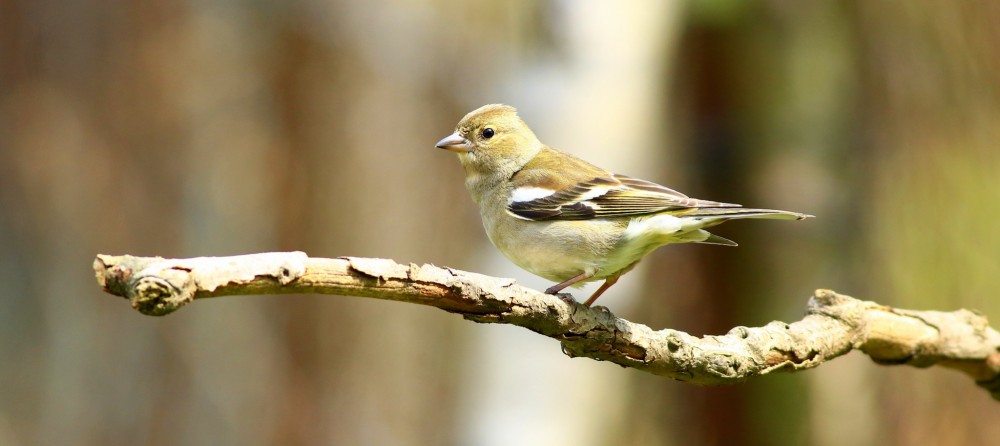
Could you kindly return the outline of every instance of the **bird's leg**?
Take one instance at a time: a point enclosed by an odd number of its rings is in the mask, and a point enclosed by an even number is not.
[[[588,279],[593,276],[593,273],[584,272],[567,280],[552,286],[546,289],[545,292],[547,294],[556,294],[565,288],[581,281]]]
[[[589,308],[593,303],[599,297],[608,289],[617,282],[621,275],[619,274],[608,277],[604,282],[591,296],[583,305]]]

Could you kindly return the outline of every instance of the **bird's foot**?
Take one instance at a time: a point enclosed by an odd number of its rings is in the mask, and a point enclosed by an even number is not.
[[[560,299],[568,304],[572,305],[576,305],[581,304],[569,293],[555,293],[554,295]]]
[[[590,309],[601,312],[607,314],[612,314],[612,313],[608,307],[601,305],[596,305],[598,306],[593,306],[589,307]]]

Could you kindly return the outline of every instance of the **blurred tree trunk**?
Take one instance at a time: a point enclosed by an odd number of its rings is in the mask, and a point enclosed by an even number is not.
[[[673,105],[677,127],[670,136],[679,148],[667,167],[677,179],[670,184],[693,196],[759,207],[786,209],[816,214],[821,218],[804,222],[740,222],[721,226],[714,231],[741,244],[738,248],[701,245],[669,247],[651,256],[649,271],[651,283],[640,312],[664,322],[653,323],[698,333],[721,334],[738,325],[751,325],[801,315],[803,297],[818,285],[819,270],[847,256],[825,252],[826,260],[809,251],[815,237],[843,224],[842,203],[830,191],[832,175],[849,176],[850,165],[837,165],[827,173],[824,164],[844,156],[854,102],[853,63],[846,12],[835,4],[689,2],[676,65],[675,87],[665,101]],[[662,405],[648,409],[649,419],[635,422],[639,426],[656,419],[672,419],[683,430],[656,438],[655,444],[777,444],[808,441],[810,430],[807,393],[809,376],[749,383],[740,387],[707,389],[686,387],[672,390],[664,384],[638,379],[637,395],[660,387]],[[846,283],[850,272],[833,267],[832,272]]]
[[[456,377],[462,375],[463,332],[475,328],[452,316],[407,306],[347,299],[292,298],[210,306],[162,320],[122,316],[121,308],[72,295],[92,279],[79,262],[96,252],[132,252],[165,255],[217,255],[296,248],[324,256],[360,254],[443,264],[466,264],[482,236],[470,203],[465,215],[453,203],[468,201],[456,160],[432,146],[469,107],[456,99],[493,81],[502,59],[485,59],[470,69],[433,63],[475,52],[487,42],[498,50],[516,41],[504,14],[531,15],[531,8],[456,8],[455,2],[438,1],[434,15],[408,2],[181,3],[168,0],[104,7],[93,2],[0,2],[0,264],[4,273],[17,274],[0,300],[0,353],[20,367],[0,369],[0,444],[195,444],[442,444],[455,437]]]
[[[857,205],[868,231],[865,254],[875,260],[861,272],[874,295],[884,296],[887,303],[918,308],[949,308],[963,305],[980,309],[995,320],[1000,317],[995,281],[1000,267],[1000,231],[996,230],[1000,214],[1000,3],[962,0],[953,2],[855,2],[860,34],[866,44],[861,50],[863,65],[864,127],[869,195]],[[1000,423],[986,422],[981,414],[995,412],[996,403],[960,385],[960,377],[942,373],[908,374],[893,369],[878,377],[884,405],[880,413],[886,436],[902,444],[990,444],[1000,437]]]

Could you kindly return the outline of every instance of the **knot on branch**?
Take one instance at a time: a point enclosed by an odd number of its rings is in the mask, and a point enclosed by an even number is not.
[[[94,263],[94,267],[98,282],[108,293],[124,297],[129,300],[133,308],[146,315],[159,316],[168,314],[194,300],[197,287],[189,270],[181,268],[162,268],[157,266],[167,261],[159,257],[147,258],[128,256],[118,256],[98,255]]]
[[[144,314],[154,316],[161,316],[171,313],[186,304],[194,300],[195,288],[190,272],[177,269],[157,270],[152,274],[144,270],[135,279],[134,291],[129,297],[132,307]]]

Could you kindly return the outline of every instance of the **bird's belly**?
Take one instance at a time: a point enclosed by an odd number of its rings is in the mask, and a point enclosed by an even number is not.
[[[516,221],[508,227],[498,227],[488,231],[491,240],[506,257],[520,267],[536,275],[555,282],[561,282],[585,272],[595,274],[587,281],[600,280],[630,265],[632,261],[620,266],[608,260],[616,257],[612,254],[619,244],[619,238],[608,234],[620,234],[621,222],[591,220],[581,225],[580,222],[568,221],[540,222]],[[516,232],[517,236],[509,236]]]

